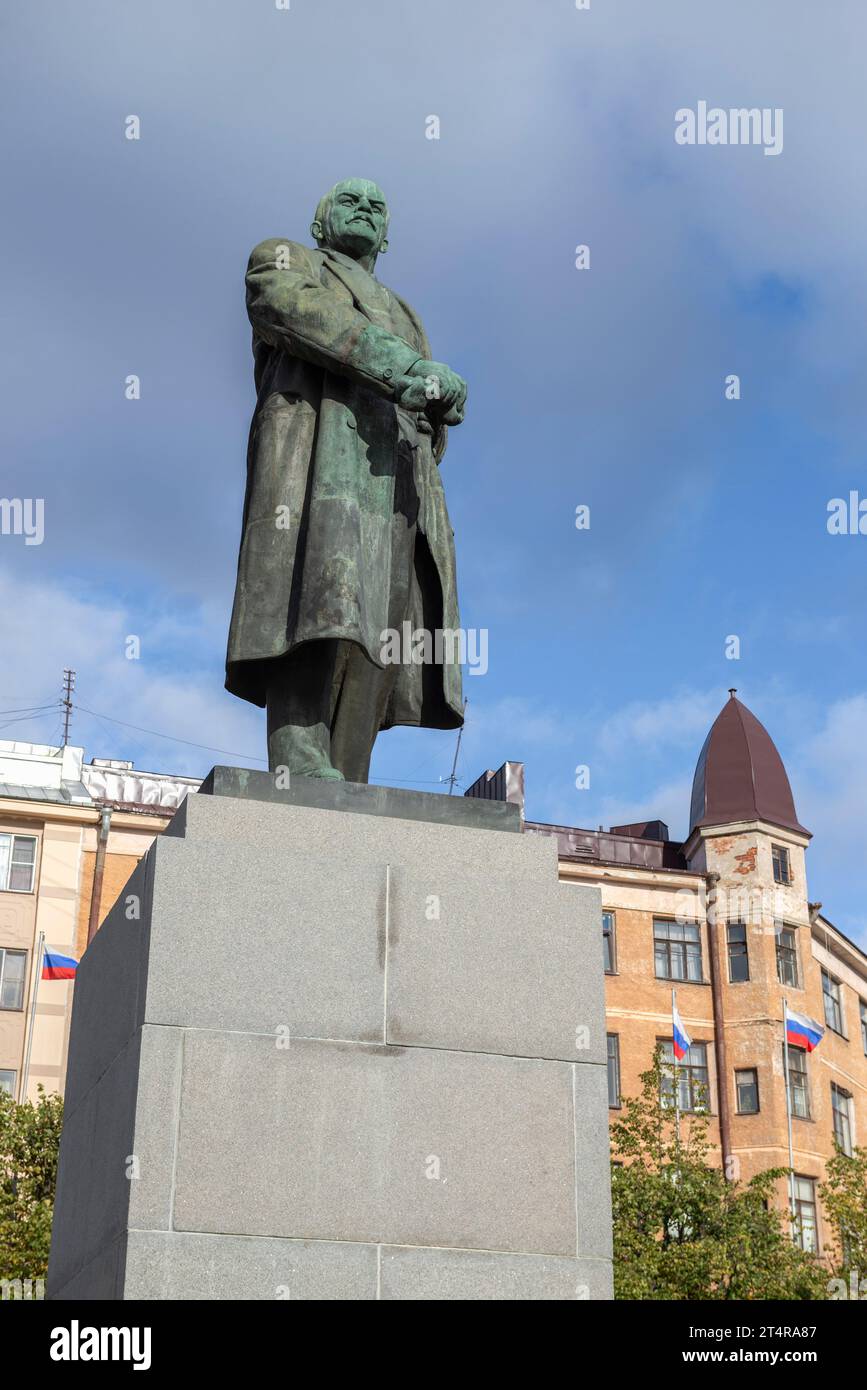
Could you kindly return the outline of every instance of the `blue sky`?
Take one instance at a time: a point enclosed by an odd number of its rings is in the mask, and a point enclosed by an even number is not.
[[[342,176],[377,179],[392,205],[391,245],[378,274],[421,312],[435,351],[470,381],[467,422],[452,434],[443,474],[456,535],[463,624],[489,629],[490,670],[465,682],[470,703],[459,771],[464,784],[508,757],[526,762],[529,816],[587,826],[658,814],[684,835],[694,759],[731,685],[771,730],[790,772],[801,820],[815,833],[809,859],[811,895],[843,929],[865,941],[864,787],[867,782],[866,537],[827,535],[827,501],[867,487],[865,464],[865,169],[862,68],[867,16],[858,0],[795,8],[784,0],[696,7],[693,0],[592,0],[589,12],[571,2],[294,0],[285,12],[268,0],[157,0],[139,7],[94,0],[86,7],[25,7],[4,17],[0,63],[5,207],[2,222],[2,495],[45,498],[45,543],[0,536],[0,711],[57,699],[63,666],[75,667],[79,702],[73,733],[91,756],[132,757],[139,767],[202,775],[212,763],[264,757],[263,715],[222,692],[222,669],[237,550],[252,380],[242,275],[250,247],[268,235],[304,239],[318,196]],[[698,104],[783,108],[784,152],[675,144],[675,110]],[[454,734],[395,730],[378,741],[373,777],[435,791],[452,766]],[[5,726],[1,736],[52,740],[58,715]],[[128,373],[141,376],[142,400],[123,398]],[[590,271],[574,269],[576,244],[591,246]],[[741,376],[741,400],[725,400],[724,377]],[[577,504],[591,505],[590,530],[574,529]],[[141,140],[123,139],[127,115],[140,116]],[[591,766],[590,789],[575,790],[576,764]],[[141,660],[125,659],[126,635],[140,636]],[[725,660],[728,635],[740,636],[741,659]],[[424,138],[428,115],[440,116],[441,139]]]

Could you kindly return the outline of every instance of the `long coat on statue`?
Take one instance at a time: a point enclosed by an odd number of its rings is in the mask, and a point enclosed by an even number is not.
[[[264,707],[269,662],[314,639],[337,638],[357,642],[376,665],[382,666],[384,634],[400,616],[429,631],[458,629],[454,543],[438,466],[446,446],[446,427],[433,430],[424,413],[406,412],[395,404],[395,385],[417,360],[431,358],[426,334],[415,312],[354,261],[338,251],[308,249],[286,239],[261,242],[251,255],[246,278],[248,312],[252,324],[257,402],[249,440],[245,506],[236,591],[228,645],[226,686],[233,694]],[[453,729],[462,723],[461,671],[455,660],[434,668],[402,662],[382,727],[405,724]],[[416,554],[407,608],[396,616],[392,592],[406,592],[405,577],[391,574]]]

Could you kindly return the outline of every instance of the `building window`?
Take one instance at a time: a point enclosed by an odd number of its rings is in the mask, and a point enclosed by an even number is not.
[[[781,984],[794,988],[800,988],[799,979],[796,940],[796,934],[794,929],[786,927],[776,927],[776,953],[778,978]]]
[[[863,1000],[859,1000],[861,1034],[863,1051],[867,1056],[867,1003]]]
[[[729,973],[730,983],[748,982],[750,978],[747,941],[746,926],[741,923],[730,923],[727,927],[727,934]]]
[[[11,1096],[14,1096],[15,1092],[16,1072],[12,1070],[0,1070],[0,1091],[4,1091]]]
[[[737,1109],[737,1114],[754,1114],[759,1112],[758,1072],[755,1068],[735,1070]]]
[[[606,973],[616,973],[615,925],[614,912],[602,911],[604,969]]]
[[[703,1112],[709,1109],[709,1087],[706,1044],[693,1042],[685,1057],[679,1061],[675,1060],[672,1039],[661,1040],[663,1068],[661,1095],[662,1104],[672,1108],[675,1103],[675,1079],[676,1075],[678,1108],[683,1112]]]
[[[23,1006],[27,955],[26,951],[8,950],[0,948],[0,1009],[20,1010]]]
[[[828,1027],[844,1037],[843,1015],[840,983],[825,970],[821,970],[825,1020]]]
[[[781,884],[789,884],[792,880],[789,850],[783,846],[772,845],[772,854],[773,874],[775,882]]]
[[[608,1088],[608,1102],[609,1108],[619,1108],[621,1104],[620,1081],[619,1035],[608,1033],[607,1038],[607,1066]]]
[[[791,1100],[791,1112],[793,1116],[810,1119],[810,1111],[806,1053],[805,1049],[788,1045],[789,1069],[789,1088]]]
[[[832,1081],[831,1086],[831,1092],[833,1123],[833,1131],[838,1144],[845,1154],[852,1157],[852,1096]]]
[[[795,1175],[793,1180],[795,1228],[794,1240],[805,1251],[818,1252],[815,1189],[815,1179]]]
[[[28,893],[33,891],[37,840],[35,836],[0,834],[0,891],[7,891]]]
[[[655,919],[653,924],[655,973],[657,978],[681,981],[702,982],[702,971],[700,931],[698,924],[682,924],[671,921]]]

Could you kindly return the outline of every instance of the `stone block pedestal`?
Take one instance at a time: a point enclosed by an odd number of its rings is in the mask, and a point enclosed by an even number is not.
[[[495,803],[452,802],[462,823],[449,823],[445,797],[336,786],[331,810],[323,784],[276,797],[269,776],[215,768],[204,793],[190,797],[135,872],[78,968],[48,1292],[52,1299],[566,1299],[611,1297],[610,1211],[601,921],[599,890],[558,883],[555,841],[519,833],[518,820]]]

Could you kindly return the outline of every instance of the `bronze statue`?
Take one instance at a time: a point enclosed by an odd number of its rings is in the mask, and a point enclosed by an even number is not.
[[[446,447],[447,427],[463,421],[467,384],[446,365],[432,361],[423,325],[409,305],[374,278],[377,256],[386,250],[389,215],[383,193],[369,180],[339,182],[320,202],[311,229],[317,250],[277,237],[255,247],[246,275],[248,315],[252,324],[257,401],[249,439],[247,485],[235,599],[228,644],[226,686],[231,692],[267,709],[269,767],[301,775],[366,782],[376,733],[397,724],[453,729],[462,723],[461,668],[453,659],[424,664],[383,659],[388,632],[457,630],[459,625],[453,537],[438,469]]]

